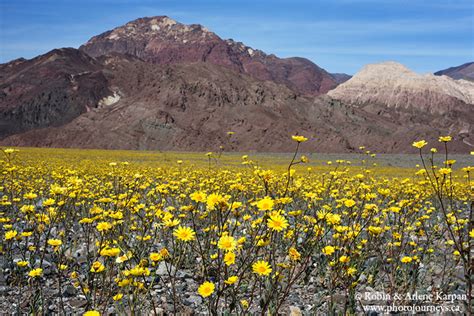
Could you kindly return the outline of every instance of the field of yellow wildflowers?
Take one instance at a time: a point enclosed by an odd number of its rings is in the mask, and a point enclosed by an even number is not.
[[[463,156],[462,166],[448,155],[450,137],[442,137],[431,151],[424,141],[414,142],[421,154],[410,168],[378,166],[378,158],[368,152],[345,159],[335,159],[329,162],[298,153],[298,145],[307,138],[294,135],[295,155],[240,155],[225,153],[166,153],[51,149],[3,148],[1,152],[0,215],[1,256],[0,297],[2,312],[10,313],[101,315],[115,314],[141,315],[191,313],[238,315],[291,313],[296,314],[360,314],[373,304],[419,308],[451,308],[457,312],[472,312],[472,286],[474,231],[472,163],[472,156]]]

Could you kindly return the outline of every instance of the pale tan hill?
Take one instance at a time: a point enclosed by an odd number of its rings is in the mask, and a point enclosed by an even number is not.
[[[472,109],[474,102],[474,83],[463,80],[456,81],[446,76],[437,76],[430,74],[419,75],[399,63],[391,62],[367,65],[352,78],[328,93],[331,97],[351,104],[360,105],[375,103],[386,105],[387,107],[412,109],[442,114],[455,110],[466,109]]]

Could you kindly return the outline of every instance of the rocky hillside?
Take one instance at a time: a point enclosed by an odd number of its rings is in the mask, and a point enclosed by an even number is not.
[[[419,75],[399,64],[391,62],[369,66],[325,95],[320,93],[349,78],[340,74],[330,74],[303,58],[280,59],[231,40],[223,40],[200,25],[184,25],[165,17],[139,19],[93,38],[79,49],[57,49],[31,60],[19,59],[0,66],[0,145],[125,149],[216,151],[221,145],[227,150],[262,151],[273,152],[294,150],[294,144],[288,136],[299,133],[314,139],[304,144],[302,150],[322,152],[351,152],[362,146],[384,153],[414,152],[410,142],[423,138],[435,144],[439,135],[453,134],[452,151],[466,153],[474,149],[474,87],[474,83],[464,80],[454,80],[446,76]],[[228,131],[236,132],[229,137]]]
[[[331,75],[334,79],[338,85],[347,81],[350,79],[351,79],[352,76],[344,73],[331,73]]]
[[[383,104],[391,108],[403,108],[434,113],[444,114],[453,111],[471,110],[474,103],[474,84],[463,80],[457,81],[447,77],[441,77],[430,74],[420,75],[410,70],[401,64],[393,62],[367,65],[352,78],[327,94],[334,98],[352,104]]]
[[[99,101],[110,93],[107,81],[102,71],[102,65],[84,53],[75,49],[57,49],[30,60],[21,59],[15,60],[9,63],[0,65],[0,137],[2,137],[36,128],[52,126],[59,126],[68,122],[98,105]]]
[[[474,62],[470,62],[456,67],[451,67],[434,73],[435,75],[440,76],[445,75],[450,77],[454,79],[462,79],[472,81],[474,81]]]
[[[421,75],[415,73],[399,63],[391,62],[368,65],[349,80],[328,93],[328,96],[345,103],[385,117],[397,118],[398,124],[404,126],[406,130],[419,128],[423,125],[431,127],[417,138],[436,138],[436,135],[444,134],[456,135],[457,146],[466,150],[474,146],[474,83],[463,80],[454,80],[446,76],[440,77],[431,74]],[[428,122],[428,117],[436,118],[436,121]],[[395,135],[387,135],[387,137],[395,137]]]
[[[315,138],[313,142],[304,143],[303,150],[325,152],[355,152],[359,146],[365,146],[379,152],[411,152],[411,141],[421,137],[434,141],[439,134],[445,134],[460,126],[460,121],[456,116],[422,112],[414,112],[405,108],[392,108],[376,103],[363,107],[355,106],[323,96],[317,97],[302,97],[287,87],[268,81],[261,81],[254,78],[211,63],[199,63],[168,65],[150,64],[135,57],[117,54],[99,57],[95,62],[101,65],[111,91],[109,97],[102,100],[101,105],[91,109],[70,122],[61,126],[44,128],[7,137],[0,144],[7,145],[124,149],[185,150],[214,151],[222,145],[226,150],[291,151],[295,147],[288,135],[299,133]],[[467,143],[471,130],[467,124],[466,134],[454,137],[453,150],[465,153],[470,148]],[[466,122],[474,122],[472,111],[461,115]],[[230,137],[226,134],[228,130],[236,133]]]
[[[132,55],[149,62],[160,64],[171,64],[195,62],[206,62],[224,66],[236,71],[247,74],[257,79],[272,81],[283,84],[299,93],[309,95],[318,95],[326,92],[337,85],[335,79],[327,72],[305,58],[288,58],[282,59],[247,46],[240,42],[222,39],[214,33],[199,24],[187,25],[179,23],[165,16],[148,18],[141,18],[91,38],[87,43],[80,47],[80,50],[94,57],[102,56],[113,52]]]
[[[123,149],[148,149],[213,150],[222,145],[231,150],[258,149],[270,151],[286,151],[293,147],[289,135],[296,133],[315,134],[313,123],[321,113],[321,109],[313,98],[301,97],[287,87],[268,81],[261,81],[220,66],[209,63],[199,63],[168,65],[151,64],[134,57],[115,54],[98,58],[97,62],[102,63],[107,81],[113,91],[107,105],[96,107],[81,115],[71,122],[58,127],[50,127],[8,137],[1,143],[13,145]],[[235,135],[229,139],[226,131],[234,131]],[[341,140],[339,135],[332,138]]]

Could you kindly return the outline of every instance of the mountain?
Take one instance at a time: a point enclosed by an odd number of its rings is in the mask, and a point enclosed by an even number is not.
[[[36,129],[7,137],[0,141],[0,145],[125,149],[180,150],[215,150],[222,144],[226,150],[259,151],[291,151],[295,147],[289,136],[298,132],[316,140],[302,144],[303,151],[334,152],[351,152],[364,145],[377,152],[412,152],[411,142],[420,138],[433,139],[440,134],[447,134],[462,123],[456,116],[461,116],[468,122],[474,122],[472,112],[443,115],[426,112],[415,113],[404,108],[391,108],[377,102],[364,107],[338,101],[327,96],[302,96],[285,86],[271,81],[262,81],[224,66],[204,62],[164,65],[150,63],[133,56],[116,54],[96,58],[94,63],[101,66],[110,94],[99,100],[97,104],[71,121],[62,125]],[[452,147],[454,152],[466,152],[469,148],[468,142],[471,129],[467,127],[466,134],[456,134]],[[236,132],[230,138],[227,131]]]
[[[439,71],[434,73],[435,75],[440,76],[445,75],[457,80],[458,79],[462,79],[472,81],[474,81],[474,62],[470,62],[459,66],[446,69],[442,70]]]
[[[29,60],[19,59],[0,65],[0,137],[2,137],[36,128],[61,125],[66,123],[97,105],[102,98],[110,94],[107,81],[102,71],[102,66],[94,59],[82,52],[71,48],[56,49],[44,55]]]
[[[400,64],[395,62],[386,62],[378,64],[371,64],[366,66],[349,80],[328,93],[329,97],[379,115],[394,118],[407,129],[415,129],[425,125],[426,130],[420,133],[420,137],[435,139],[436,135],[447,134],[455,135],[456,146],[467,149],[474,146],[474,83],[463,80],[454,80],[445,76],[441,77],[431,74],[419,75]],[[437,123],[425,121],[429,117],[435,119]]]
[[[455,138],[450,145],[452,152],[467,153],[474,147],[473,83],[465,80],[454,80],[446,76],[418,75],[402,65],[391,62],[367,66],[360,72],[325,95],[320,92],[335,86],[336,78],[305,59],[299,58],[280,59],[231,40],[223,40],[199,25],[185,26],[165,17],[139,19],[93,38],[79,49],[69,48],[57,49],[30,60],[19,59],[0,65],[0,145],[122,149],[211,151],[223,146],[227,150],[285,152],[295,150],[290,136],[298,133],[311,137],[313,141],[302,144],[302,150],[309,152],[354,152],[360,145],[379,153],[397,153],[414,152],[411,143],[422,138],[435,145],[439,135],[451,135]],[[229,137],[228,130],[236,133]]]
[[[145,61],[160,64],[173,64],[195,62],[207,62],[227,67],[235,71],[248,74],[256,79],[272,81],[283,84],[299,93],[309,95],[317,95],[325,93],[337,85],[333,77],[327,72],[310,61],[304,58],[279,58],[274,55],[270,55],[230,39],[224,40],[199,24],[187,25],[179,23],[165,16],[158,17],[140,18],[94,37],[80,47],[80,50],[93,57],[105,55],[113,52],[135,56]]]
[[[344,73],[331,73],[331,75],[334,79],[338,85],[345,82],[350,79],[352,78],[352,76]]]
[[[420,75],[395,62],[386,62],[384,63],[367,65],[352,78],[327,94],[333,98],[353,104],[368,104],[373,103],[382,104],[392,108],[404,108],[435,113],[444,114],[453,110],[472,109],[470,105],[474,104],[474,84],[463,80],[457,81],[447,77],[439,77],[432,74]]]
[[[316,124],[326,131],[331,130],[327,123],[321,122],[320,117],[324,111],[324,102],[301,96],[285,86],[269,81],[262,81],[232,70],[227,67],[204,62],[167,65],[152,64],[130,55],[113,54],[96,58],[96,63],[100,63],[111,91],[111,101],[101,106],[91,107],[90,111],[80,115],[70,122],[59,126],[37,129],[5,138],[0,143],[6,145],[66,147],[119,149],[200,150],[211,150],[223,145],[229,150],[252,150],[287,151],[294,147],[289,135],[297,133],[303,133],[308,136],[314,133]],[[341,136],[335,134],[330,139],[344,143]],[[235,135],[229,138],[226,131],[234,131]],[[327,148],[334,143],[327,143]],[[330,115],[326,114],[324,122]]]

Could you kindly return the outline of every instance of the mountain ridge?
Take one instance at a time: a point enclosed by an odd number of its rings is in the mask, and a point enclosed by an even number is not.
[[[304,134],[313,140],[303,144],[301,150],[325,152],[355,152],[360,145],[381,153],[414,153],[411,143],[422,138],[435,143],[440,135],[452,134],[451,151],[456,152],[470,152],[474,146],[473,83],[465,80],[454,80],[446,76],[419,75],[399,63],[391,62],[367,66],[351,78],[344,74],[331,74],[304,58],[279,58],[230,39],[225,41],[200,25],[183,25],[166,17],[138,19],[94,37],[80,49],[68,48],[56,49],[29,60],[19,59],[0,65],[0,145],[122,149],[179,150],[209,151],[224,146],[225,150],[284,152],[295,150],[290,135]],[[349,79],[324,95],[321,91],[335,86],[336,81]],[[229,137],[228,131],[236,132]]]
[[[299,57],[285,58],[279,58],[272,54],[268,55],[262,51],[250,47],[230,39],[224,40],[200,24],[184,25],[166,16],[156,16],[137,19],[93,37],[79,48],[90,56],[96,57],[113,52],[133,55],[149,62],[160,64],[168,64],[192,62],[209,62],[228,67],[235,71],[246,73],[257,79],[274,81],[285,85],[302,94],[315,95],[323,94],[337,85],[335,79],[326,71],[307,59]]]
[[[438,71],[434,73],[435,75],[440,76],[445,75],[457,80],[460,79],[468,80],[470,81],[474,81],[474,62],[469,62],[458,66],[452,67],[442,70]]]
[[[421,75],[412,71],[405,66],[396,62],[391,61],[375,64],[370,64],[365,66],[353,77],[328,93],[331,97],[354,104],[361,104],[373,102],[385,104],[390,107],[414,107],[424,111],[436,112],[442,114],[449,112],[451,109],[464,106],[468,104],[474,104],[474,84],[464,80],[456,80],[446,77],[441,77],[430,74]]]

